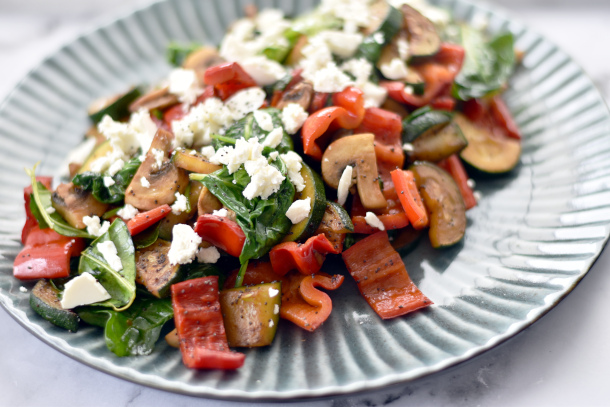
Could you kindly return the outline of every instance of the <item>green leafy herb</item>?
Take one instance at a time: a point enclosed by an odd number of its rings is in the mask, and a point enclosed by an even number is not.
[[[461,40],[466,52],[463,67],[456,79],[452,91],[454,96],[461,100],[483,97],[498,91],[505,85],[513,71],[515,63],[514,44],[513,34],[509,33],[499,35],[488,42],[481,31],[465,25],[461,27]]]
[[[176,67],[182,66],[185,60],[189,54],[201,47],[201,44],[193,42],[194,43],[185,43],[172,42],[167,46],[166,57],[168,62],[172,65]]]
[[[86,172],[75,176],[72,181],[76,185],[87,191],[92,191],[93,196],[99,201],[103,203],[115,204],[124,200],[126,190],[138,169],[141,163],[137,156],[126,163],[122,169],[113,176],[114,184],[108,187],[104,183],[104,178],[108,175],[104,175],[92,172]]]
[[[79,275],[87,271],[91,274],[101,283],[111,296],[109,300],[94,304],[95,306],[104,307],[112,307],[114,310],[119,311],[127,309],[134,300],[136,288],[135,283],[136,268],[135,263],[135,249],[128,229],[125,223],[120,219],[116,219],[112,224],[107,232],[96,239],[92,243],[86,250],[82,252],[79,267]],[[97,244],[109,240],[113,242],[117,249],[118,255],[121,261],[123,269],[120,272],[115,270],[108,264],[103,256],[97,248]]]
[[[86,230],[75,228],[69,224],[53,209],[52,202],[52,193],[41,183],[36,181],[35,174],[36,165],[31,169],[26,169],[26,173],[31,177],[32,187],[32,199],[30,205],[32,212],[42,229],[50,228],[62,235],[70,237],[79,237],[93,239],[94,237],[89,234]]]
[[[119,312],[111,309],[94,307],[82,307],[77,310],[79,317],[84,321],[90,324],[103,327],[107,347],[118,356],[124,356],[147,355],[151,353],[160,335],[161,329],[166,322],[173,318],[173,311],[170,299],[158,299],[142,291],[138,291],[138,296],[129,309]]]
[[[136,249],[142,249],[150,246],[158,239],[160,227],[161,223],[159,222],[154,225],[139,233],[133,237],[133,242]]]

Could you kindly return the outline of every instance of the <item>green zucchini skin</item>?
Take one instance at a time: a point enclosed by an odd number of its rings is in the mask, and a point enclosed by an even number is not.
[[[453,122],[434,126],[415,139],[412,143],[413,147],[413,151],[409,152],[408,155],[411,162],[420,160],[434,162],[438,162],[454,154],[458,153],[468,146],[468,142],[462,133],[459,126]]]
[[[62,308],[60,303],[59,290],[52,285],[48,280],[39,280],[30,293],[30,305],[33,310],[43,318],[55,325],[75,333],[78,330],[80,318],[76,313]]]
[[[389,6],[388,13],[383,21],[376,31],[365,37],[355,54],[355,58],[363,57],[375,65],[379,59],[383,48],[388,44],[401,28],[403,23],[403,16],[401,12],[392,6]]]
[[[433,23],[419,12],[407,4],[403,4],[401,10],[404,17],[404,24],[408,33],[409,43],[409,52],[412,57],[423,57],[433,55],[439,51],[441,43],[440,37]]]
[[[89,111],[89,116],[92,122],[96,123],[100,122],[105,115],[109,116],[114,120],[119,120],[130,115],[129,105],[143,94],[139,87],[134,87],[127,92],[115,98],[113,98],[104,106],[94,111]]]
[[[415,111],[410,115],[403,119],[403,143],[411,143],[421,135],[436,126],[441,126],[447,124],[452,120],[453,114],[449,112],[437,110],[432,110],[430,107],[426,106]]]

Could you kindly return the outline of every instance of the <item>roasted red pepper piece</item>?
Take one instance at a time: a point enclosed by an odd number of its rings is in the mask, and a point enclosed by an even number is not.
[[[196,224],[194,230],[202,239],[223,250],[232,256],[239,257],[242,251],[245,241],[245,234],[239,225],[235,222],[227,218],[210,214],[205,214],[199,216]]]
[[[437,164],[448,172],[452,177],[456,183],[464,201],[466,209],[469,209],[477,205],[477,201],[475,197],[472,189],[468,184],[468,175],[458,155],[454,154]]]
[[[26,221],[24,226],[22,230],[21,240],[24,245],[26,244],[27,237],[29,233],[34,227],[38,226],[38,223],[36,219],[33,215],[30,208],[31,202],[31,195],[33,191],[31,184],[30,186],[24,188],[24,196],[26,217]],[[36,179],[37,181],[42,183],[48,190],[51,190],[52,177],[42,176],[37,176]]]
[[[493,118],[497,125],[503,128],[506,132],[508,136],[520,140],[521,138],[521,134],[519,129],[512,116],[508,108],[504,102],[499,95],[495,95],[490,99],[489,108],[491,114]]]
[[[330,95],[329,93],[315,92],[314,93],[311,103],[309,107],[309,113],[312,114],[324,108],[325,107],[327,102]]]
[[[217,94],[222,100],[225,100],[240,90],[258,85],[255,82],[237,62],[228,62],[206,69],[204,76],[204,82],[208,85],[213,85]]]
[[[378,217],[383,224],[386,230],[399,229],[409,225],[409,220],[399,199],[395,189],[392,187],[384,189],[383,193],[388,205],[383,210],[375,211]],[[351,216],[355,233],[370,234],[377,232],[380,229],[374,228],[366,223],[365,216],[367,211],[362,205],[358,195],[354,195],[352,206]],[[391,187],[391,178],[389,184]]]
[[[404,153],[402,149],[402,122],[400,116],[393,112],[379,108],[374,107],[366,109],[364,117],[359,127],[354,130],[354,134],[365,133],[373,133],[375,136],[375,151],[378,163],[383,162],[395,167],[402,168],[404,161]]]
[[[335,130],[340,128],[349,129],[353,129],[359,126],[363,119],[365,114],[364,103],[364,94],[359,88],[349,87],[344,90],[333,95],[333,102],[334,106],[325,108],[317,111],[309,116],[302,127],[301,134],[305,153],[315,159],[320,160],[322,156],[322,151],[321,147],[326,141],[324,136]]]
[[[369,304],[381,318],[386,319],[397,317],[433,304],[416,286],[411,280],[400,256],[391,245],[386,232],[378,232],[360,241],[342,253],[346,267],[357,283],[360,291]]]
[[[243,365],[245,358],[244,354],[231,351],[228,345],[219,300],[218,276],[209,276],[186,281],[172,285],[171,289],[175,323],[180,341],[180,347],[184,364],[189,368],[212,369],[236,369]]]
[[[429,223],[429,219],[423,201],[421,197],[412,172],[407,170],[395,169],[391,174],[394,186],[398,197],[409,220],[413,227],[418,230],[427,227]]]
[[[145,212],[139,213],[127,222],[127,227],[131,235],[133,236],[145,230],[165,217],[171,212],[171,206],[165,204],[153,209]]]
[[[280,275],[284,275],[291,270],[296,269],[302,274],[309,275],[316,273],[319,271],[328,253],[338,254],[339,253],[324,234],[319,234],[308,239],[305,243],[287,242],[276,245],[269,253],[271,262],[274,272]]]
[[[458,45],[447,43],[442,43],[438,53],[432,57],[428,58],[422,63],[411,67],[421,75],[425,82],[425,88],[423,96],[405,92],[405,84],[401,82],[391,81],[383,81],[379,84],[388,91],[388,96],[397,101],[415,107],[421,107],[429,103],[436,97],[443,93],[447,86],[451,84],[461,69],[465,56],[464,48]]]
[[[46,278],[50,279],[57,278],[68,277],[70,273],[70,257],[77,256],[85,249],[85,243],[84,239],[64,236],[59,234],[50,228],[42,229],[36,224],[30,230],[27,236],[25,247],[21,251],[15,258],[13,271],[14,277],[23,280]]]

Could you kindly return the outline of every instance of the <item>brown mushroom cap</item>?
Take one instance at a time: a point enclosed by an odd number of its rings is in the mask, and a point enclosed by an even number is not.
[[[380,188],[378,179],[379,179],[374,146],[374,135],[371,133],[365,133],[344,137],[335,141],[328,146],[323,155],[321,166],[323,178],[328,185],[336,189],[338,188],[340,178],[344,170],[348,165],[354,167],[354,172],[357,184],[357,189],[363,206],[367,209],[380,209],[387,206],[387,202]]]

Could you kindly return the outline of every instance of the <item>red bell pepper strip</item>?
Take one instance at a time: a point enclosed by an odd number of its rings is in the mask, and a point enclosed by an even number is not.
[[[360,241],[341,254],[348,270],[355,280],[361,293],[376,313],[383,319],[387,319],[397,317],[433,304],[416,286],[410,278],[400,256],[391,245],[386,232],[378,232]]]
[[[455,109],[456,101],[454,98],[448,95],[439,96],[432,100],[430,104],[433,109],[439,110],[452,111]]]
[[[242,283],[243,286],[251,285],[255,285],[269,283],[277,281],[281,281],[283,285],[285,279],[274,272],[270,262],[251,260],[248,264]],[[224,288],[231,288],[235,286],[236,279],[240,269],[236,269],[228,276],[224,284]]]
[[[282,276],[294,269],[305,275],[309,275],[317,273],[320,269],[328,253],[338,254],[339,253],[324,234],[319,234],[308,239],[305,243],[301,244],[294,242],[287,242],[276,245],[269,253],[270,259],[274,272]]]
[[[237,223],[225,217],[209,214],[205,214],[199,216],[194,229],[197,234],[202,237],[202,239],[223,250],[232,256],[239,257],[242,251],[246,239],[243,231]]]
[[[416,185],[414,175],[411,171],[397,169],[391,172],[393,183],[399,199],[410,222],[415,229],[422,229],[428,226],[429,220],[423,201]]]
[[[21,240],[24,245],[26,244],[27,237],[30,232],[34,227],[38,226],[38,223],[36,219],[33,215],[30,208],[31,202],[31,195],[33,191],[31,184],[30,186],[24,188],[24,196],[26,217],[26,221],[22,230]],[[37,182],[41,182],[48,190],[51,190],[52,177],[42,176],[37,176],[36,179]]]
[[[322,156],[322,152],[321,145],[326,141],[324,136],[339,128],[349,129],[353,129],[359,126],[363,119],[365,114],[364,103],[364,94],[359,88],[349,87],[342,91],[333,95],[333,106],[319,110],[309,116],[306,120],[301,130],[304,152],[308,155],[315,159],[320,160]]]
[[[489,105],[489,109],[492,117],[498,126],[502,127],[506,132],[508,136],[520,140],[521,138],[521,134],[519,129],[506,105],[499,95],[496,95],[491,98]]]
[[[57,278],[68,277],[70,273],[70,257],[77,256],[85,249],[85,241],[81,238],[74,238],[61,235],[49,228],[41,229],[37,224],[30,229],[27,237],[25,246],[15,259],[13,271],[14,277],[23,280],[46,278]]]
[[[165,204],[151,210],[145,212],[139,213],[127,222],[127,227],[129,231],[131,236],[137,235],[139,233],[145,230],[159,221],[168,215],[171,211],[171,206]]]
[[[217,94],[223,101],[227,99],[238,91],[258,85],[237,62],[228,62],[208,68],[204,73],[204,82],[208,85],[213,85]]]
[[[219,300],[218,276],[208,276],[178,283],[171,286],[172,304],[176,328],[180,339],[180,348],[184,364],[189,368],[208,369],[237,369],[243,365],[245,358],[244,354],[231,351],[228,345]]]
[[[384,81],[380,82],[380,86],[384,87],[388,92],[388,96],[396,101],[416,107],[421,107],[429,103],[452,83],[461,69],[465,55],[464,48],[458,45],[447,43],[442,43],[438,53],[421,64],[413,66],[413,69],[421,75],[425,82],[425,89],[423,95],[417,95],[412,92],[405,91],[406,86],[403,82],[389,81]]]
[[[483,104],[480,99],[471,99],[466,101],[462,105],[462,110],[465,116],[471,121],[476,122],[482,119],[486,114],[486,108]]]
[[[385,188],[383,193],[389,206],[380,211],[376,211],[377,216],[384,225],[386,230],[398,229],[403,228],[409,225],[409,220],[401,204],[394,188]],[[352,204],[351,216],[354,227],[354,233],[371,234],[379,231],[379,229],[374,228],[367,223],[365,219],[366,211],[357,195],[355,195]]]
[[[316,92],[315,91],[310,104],[308,112],[312,114],[326,107],[326,104],[330,95],[329,93]]]
[[[373,133],[375,136],[375,151],[378,163],[383,162],[396,167],[402,168],[405,156],[402,147],[402,124],[400,116],[393,112],[379,108],[374,107],[366,109],[364,117],[359,127],[354,130],[354,134],[365,133]]]
[[[452,176],[458,187],[463,198],[466,209],[469,209],[477,205],[477,201],[475,197],[472,189],[468,184],[468,175],[458,155],[455,154],[442,161],[437,164]]]

